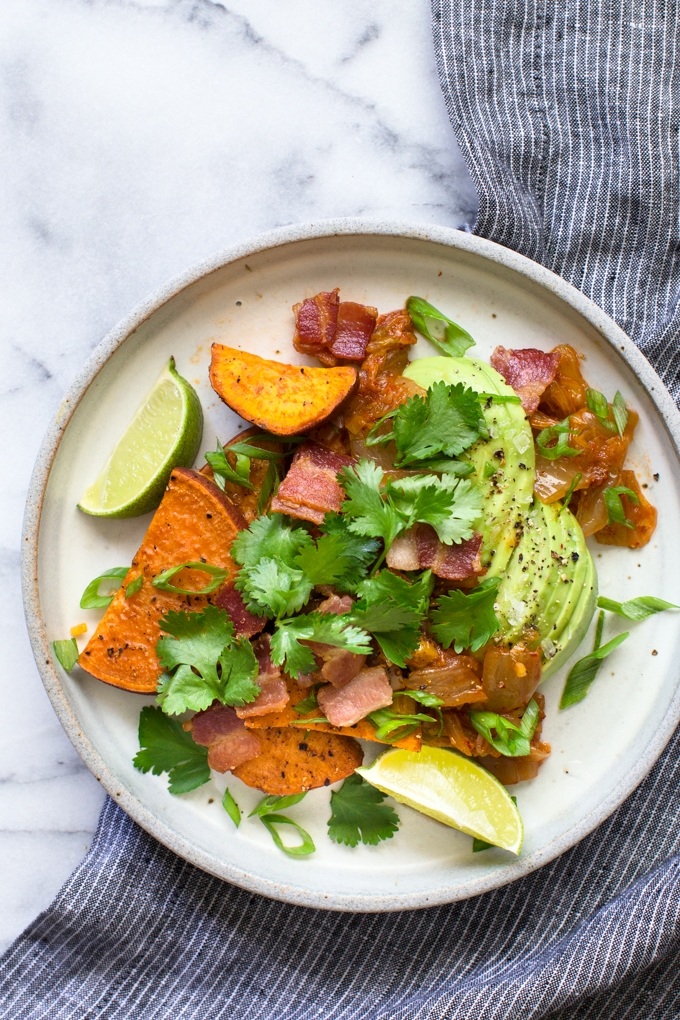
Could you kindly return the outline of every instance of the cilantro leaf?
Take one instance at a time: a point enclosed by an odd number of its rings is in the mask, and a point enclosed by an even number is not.
[[[676,609],[680,607],[653,596],[643,596],[622,603],[603,597],[598,598],[597,604],[599,608],[618,614],[632,621],[641,621],[659,612],[670,609]]]
[[[376,576],[361,583],[358,588],[361,599],[356,603],[348,617],[356,625],[373,633],[388,660],[403,668],[419,644],[421,624],[426,615],[433,582],[430,570],[425,572],[413,584],[388,570],[383,570]]]
[[[219,685],[216,666],[222,651],[234,639],[234,627],[225,610],[221,610],[209,604],[202,612],[190,613],[171,611],[160,620],[160,628],[167,636],[161,637],[157,643],[156,650],[161,666],[169,671],[180,665],[186,665],[197,669],[205,683],[216,689]]]
[[[484,645],[498,629],[499,624],[495,614],[494,607],[500,579],[493,578],[483,581],[467,595],[463,591],[454,590],[439,599],[437,607],[432,614],[434,637],[447,648],[455,642],[455,652],[460,653],[466,648],[476,651]]]
[[[461,383],[455,384],[437,382],[428,389],[426,397],[414,396],[398,408],[393,420],[394,438],[399,454],[396,464],[403,466],[441,454],[454,458],[469,447],[480,437],[488,434],[478,394]]]
[[[346,541],[346,535],[337,531],[331,534],[322,535],[317,541],[315,545],[306,546],[295,558],[295,563],[303,572],[314,586],[334,584],[340,579],[351,573],[354,565],[351,548]]]
[[[400,820],[393,808],[382,803],[386,795],[364,780],[359,774],[354,773],[346,779],[340,789],[331,793],[331,816],[328,822],[328,832],[330,840],[355,848],[360,841],[368,845],[378,845],[379,842],[393,837],[394,832],[398,831]]]
[[[138,770],[158,775],[166,771],[169,775],[169,793],[176,795],[192,790],[210,780],[210,770],[207,763],[208,749],[195,743],[190,733],[185,732],[178,721],[171,719],[158,708],[147,706],[140,712],[139,727],[140,750],[132,761]]]
[[[315,612],[288,620],[281,620],[271,639],[271,657],[274,664],[280,666],[285,665],[286,673],[295,678],[301,673],[309,673],[315,669],[315,660],[311,650],[299,642],[311,640],[343,648],[358,654],[370,654],[371,649],[370,638],[366,632],[349,623],[346,617]]]
[[[220,657],[221,675],[219,699],[225,705],[240,707],[255,700],[261,689],[255,681],[259,671],[259,665],[250,641],[243,637],[237,639],[230,648],[224,651]]]
[[[276,617],[286,616],[299,611],[309,598],[313,587],[312,583],[301,570],[290,566],[275,558],[263,557],[258,563],[247,570],[242,570],[236,579],[236,587],[246,598],[247,608],[256,615],[272,615]]]
[[[354,593],[357,585],[365,576],[379,554],[380,546],[378,539],[355,534],[348,529],[349,520],[339,514],[328,512],[320,528],[328,537],[337,535],[342,536],[344,550],[348,559],[350,566],[347,572],[338,577],[335,582],[336,589],[342,593]]]
[[[269,516],[261,516],[251,523],[248,529],[239,532],[232,544],[230,552],[234,561],[247,570],[255,566],[264,558],[275,558],[292,567],[296,556],[304,547],[312,544],[312,539],[302,524],[290,524],[285,515],[273,514]]]
[[[457,357],[463,356],[468,348],[476,344],[470,334],[424,299],[416,296],[410,296],[406,303],[406,308],[416,330],[447,355]]]
[[[167,633],[157,641],[156,651],[160,662],[166,671],[159,680],[157,702],[168,715],[177,715],[187,710],[200,711],[206,709],[217,699],[223,704],[238,705],[253,701],[260,691],[260,687],[254,682],[258,672],[258,665],[251,643],[245,639],[234,640],[234,628],[225,611],[209,605],[200,613],[169,612],[160,622],[161,629]]]
[[[348,527],[354,534],[382,538],[387,551],[396,536],[404,527],[404,522],[392,504],[384,499],[381,490],[384,473],[383,469],[371,461],[362,458],[356,466],[343,468],[338,475],[338,479],[345,490],[347,498],[342,505],[342,511],[349,519]]]
[[[389,483],[388,492],[396,508],[406,519],[405,527],[409,528],[416,522],[428,523],[433,526],[440,540],[445,544],[459,543],[472,537],[473,531],[471,526],[479,517],[482,511],[483,501],[481,490],[469,481],[461,480],[449,475],[441,479],[434,475],[409,476]]]

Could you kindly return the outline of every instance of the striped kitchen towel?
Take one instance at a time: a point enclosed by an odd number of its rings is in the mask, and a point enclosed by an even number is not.
[[[680,843],[680,738],[677,734],[648,778],[605,824],[562,857],[513,885],[466,902],[396,915],[331,914],[274,902],[221,883],[171,854],[108,802],[90,853],[50,908],[34,922],[3,958],[0,1016],[4,1020],[356,1020],[577,1020],[669,1020],[680,1016]],[[544,263],[580,288],[615,318],[651,359],[674,394],[678,395],[678,145],[677,76],[678,4],[651,0],[433,0],[434,33],[440,74],[454,128],[480,193],[478,232]]]

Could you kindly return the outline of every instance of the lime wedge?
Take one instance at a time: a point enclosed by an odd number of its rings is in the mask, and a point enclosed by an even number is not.
[[[171,472],[177,466],[191,466],[198,452],[203,432],[203,414],[198,396],[192,386],[176,372],[174,359],[170,358],[169,362],[137,411],[132,421],[114,449],[96,481],[87,489],[78,505],[79,509],[91,515],[118,518],[139,516],[156,508],[161,500]]]
[[[371,766],[355,770],[367,781],[395,799],[443,823],[489,843],[518,854],[522,845],[524,832],[521,817],[505,787],[486,770],[471,759],[443,748],[423,747],[420,753],[393,748],[381,754]]]

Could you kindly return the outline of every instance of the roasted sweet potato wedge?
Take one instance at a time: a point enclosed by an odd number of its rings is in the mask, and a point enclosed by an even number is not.
[[[177,467],[172,473],[163,499],[132,562],[131,568],[78,661],[82,668],[104,682],[133,692],[150,693],[155,691],[160,670],[155,650],[160,634],[159,619],[170,610],[196,611],[209,601],[209,597],[180,595],[155,589],[152,579],[163,571],[184,562],[203,561],[230,570],[230,578],[237,570],[228,552],[234,535],[247,524],[241,513],[212,481],[195,471]],[[197,571],[186,570],[177,574],[173,582],[176,586],[199,589],[206,584],[207,576]],[[125,588],[141,574],[144,578],[141,589],[126,599]],[[212,602],[219,593],[218,588],[210,597]]]
[[[354,367],[312,368],[305,366],[294,366],[263,359],[255,355],[213,343],[210,371],[211,384],[220,397],[243,418],[276,435],[287,436],[303,432],[324,422],[354,389],[358,373]]]
[[[232,773],[247,785],[261,790],[266,794],[289,795],[332,784],[351,775],[363,760],[363,753],[359,744],[353,739],[335,734],[304,732],[293,729],[278,729],[272,728],[259,731],[262,754],[233,769]]]

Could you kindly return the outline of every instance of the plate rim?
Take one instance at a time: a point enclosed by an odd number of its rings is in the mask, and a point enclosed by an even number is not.
[[[163,845],[203,871],[252,892],[300,906],[341,911],[378,912],[422,908],[463,900],[511,883],[555,859],[595,829],[637,788],[660,756],[680,720],[680,682],[666,714],[633,767],[602,802],[567,831],[530,856],[457,886],[441,886],[435,893],[397,893],[386,895],[323,894],[276,882],[225,862],[183,837],[124,787],[82,732],[51,659],[39,600],[38,559],[42,510],[51,468],[65,431],[88,388],[114,353],[147,319],[186,288],[231,263],[259,253],[299,242],[335,236],[380,236],[432,242],[480,256],[516,272],[554,295],[581,315],[626,362],[660,415],[680,465],[680,413],[660,377],[626,333],[594,302],[549,269],[512,250],[487,239],[453,228],[407,221],[364,218],[335,218],[281,227],[224,248],[170,279],[119,321],[90,354],[65,395],[41,443],[29,484],[23,521],[21,569],[23,601],[29,639],[40,677],[62,726],[81,758],[112,799],[140,826]]]

